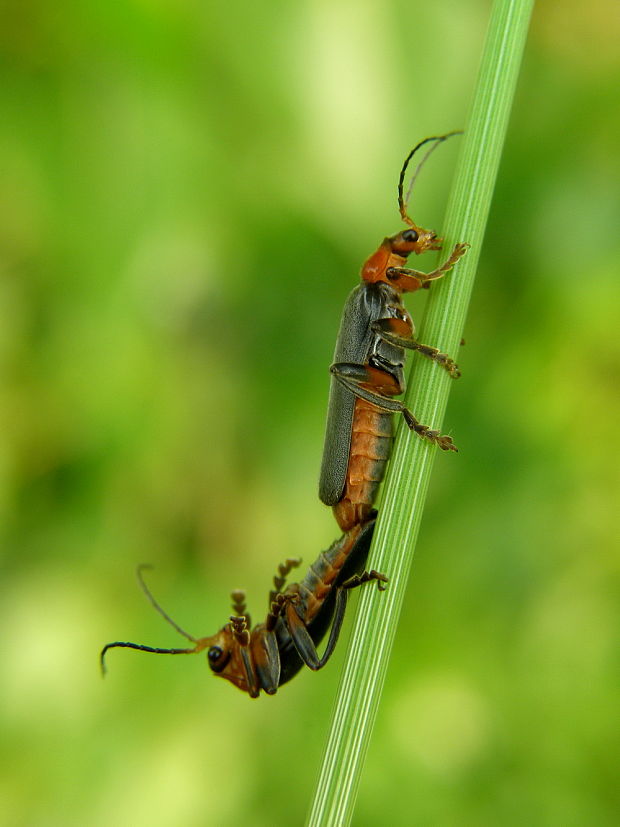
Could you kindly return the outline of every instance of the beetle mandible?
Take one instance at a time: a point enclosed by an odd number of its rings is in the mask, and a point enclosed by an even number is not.
[[[442,241],[434,232],[418,226],[408,215],[407,208],[411,187],[406,199],[403,194],[404,179],[410,160],[423,145],[434,143],[413,174],[411,186],[430,153],[442,142],[456,133],[423,139],[408,155],[399,174],[398,201],[400,215],[409,228],[386,238],[364,264],[361,271],[362,283],[351,292],[345,303],[333,359],[325,439],[319,487],[320,500],[332,507],[339,526],[345,532],[371,518],[374,504],[391,450],[393,429],[392,413],[402,413],[409,428],[446,451],[457,451],[451,438],[421,423],[405,405],[393,397],[403,394],[407,386],[404,373],[405,349],[415,350],[440,365],[455,379],[461,374],[454,361],[436,348],[416,341],[414,324],[402,301],[402,294],[426,287],[449,271],[465,253],[469,244],[457,243],[446,261],[430,273],[408,268],[406,264],[411,253],[419,255],[427,251],[441,249]]]

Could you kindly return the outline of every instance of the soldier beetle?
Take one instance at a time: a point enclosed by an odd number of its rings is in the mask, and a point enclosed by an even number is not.
[[[434,232],[418,226],[408,215],[407,208],[413,184],[421,168],[433,150],[442,142],[458,132],[421,140],[407,156],[400,173],[398,187],[398,201],[400,216],[409,227],[386,239],[364,264],[361,271],[362,283],[351,292],[345,303],[333,359],[325,439],[319,487],[320,500],[332,507],[339,526],[345,532],[369,519],[391,450],[393,429],[392,413],[401,413],[412,431],[446,451],[457,451],[450,437],[421,423],[403,403],[393,398],[405,392],[406,386],[404,371],[405,349],[415,350],[440,365],[454,378],[460,375],[458,367],[450,357],[433,347],[416,341],[414,324],[402,301],[402,294],[426,287],[449,271],[465,253],[469,244],[457,243],[446,261],[429,274],[406,267],[409,254],[441,249],[442,241]],[[434,143],[416,169],[406,199],[403,194],[405,175],[411,159],[420,148],[429,143]]]
[[[110,642],[101,651],[100,664],[105,675],[105,655],[112,648],[128,648],[155,654],[195,654],[206,650],[210,670],[256,699],[262,691],[272,696],[305,665],[315,672],[325,666],[334,651],[343,622],[349,590],[374,580],[381,591],[388,577],[374,570],[363,570],[374,531],[376,512],[373,507],[392,444],[392,413],[402,413],[410,429],[445,450],[457,450],[450,438],[420,423],[402,402],[392,398],[405,392],[404,363],[405,349],[415,350],[438,363],[454,378],[461,374],[451,357],[415,340],[413,323],[402,302],[401,295],[425,287],[451,269],[466,251],[468,244],[457,244],[446,262],[428,274],[405,267],[409,254],[441,249],[442,239],[415,224],[406,211],[414,180],[433,149],[456,132],[423,140],[409,153],[401,170],[398,187],[399,211],[408,228],[386,239],[362,267],[362,283],[347,298],[335,349],[320,486],[320,498],[332,507],[344,535],[316,559],[303,579],[284,588],[287,575],[302,561],[291,557],[280,565],[269,599],[267,618],[252,629],[243,591],[232,592],[233,616],[216,634],[198,639],[187,633],[160,607],[143,579],[144,566],[138,569],[139,584],[154,607],[171,626],[194,645],[186,648],[161,648],[121,641]],[[409,161],[423,145],[435,142],[415,171],[406,199],[403,195],[403,184]],[[316,648],[329,630],[329,636],[322,656]]]
[[[233,591],[232,597],[234,613],[226,624],[214,635],[197,639],[183,630],[160,606],[152,595],[142,576],[143,567],[138,568],[138,580],[148,599],[165,620],[194,645],[187,648],[158,648],[127,642],[118,641],[105,645],[100,656],[101,669],[105,675],[105,656],[109,649],[121,647],[157,654],[195,654],[205,650],[212,673],[229,681],[253,698],[257,698],[262,690],[271,696],[305,665],[315,671],[324,667],[334,651],[345,614],[348,592],[366,582],[376,581],[379,589],[383,591],[387,577],[379,572],[363,570],[374,530],[374,516],[364,524],[356,526],[337,541],[312,564],[304,579],[284,589],[286,577],[302,561],[290,557],[279,567],[269,599],[269,608],[265,621],[250,629],[251,621],[246,609],[244,591]],[[329,635],[323,655],[318,655],[317,646],[329,630]]]

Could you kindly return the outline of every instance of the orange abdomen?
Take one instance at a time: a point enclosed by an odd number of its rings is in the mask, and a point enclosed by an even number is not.
[[[333,507],[334,515],[341,529],[346,532],[356,525],[366,522],[370,517],[377,495],[379,485],[384,475],[386,463],[390,455],[392,446],[392,414],[384,412],[365,400],[356,399],[353,419],[351,443],[345,488],[341,500]]]

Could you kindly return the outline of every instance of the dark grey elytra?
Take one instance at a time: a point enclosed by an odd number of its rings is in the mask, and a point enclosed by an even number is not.
[[[395,318],[395,308],[401,305],[400,297],[396,290],[384,282],[359,284],[349,295],[345,303],[333,359],[334,364],[373,364],[392,375],[404,392],[406,385],[404,372],[405,348],[390,343],[372,329],[373,324],[381,319]],[[319,486],[319,498],[327,505],[334,505],[340,501],[345,486],[351,443],[353,418],[356,396],[336,375],[332,374],[330,388],[325,438]],[[382,408],[390,413],[401,408],[399,404],[385,398],[377,400]]]

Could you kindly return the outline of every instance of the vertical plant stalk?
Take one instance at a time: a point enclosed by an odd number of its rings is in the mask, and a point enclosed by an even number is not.
[[[368,566],[389,574],[389,588],[380,595],[369,585],[363,589],[332,718],[317,785],[308,818],[307,825],[348,825],[351,820],[361,774],[376,715],[407,583],[436,449],[399,425],[394,451],[386,478],[381,509]],[[492,11],[470,117],[448,207],[444,230],[444,257],[457,241],[469,241],[471,249],[450,274],[433,286],[419,338],[450,354],[457,354],[487,219],[534,0],[495,0]],[[415,357],[406,402],[419,420],[437,429],[441,426],[452,379],[434,363]],[[458,461],[458,456],[447,455],[441,461]]]

